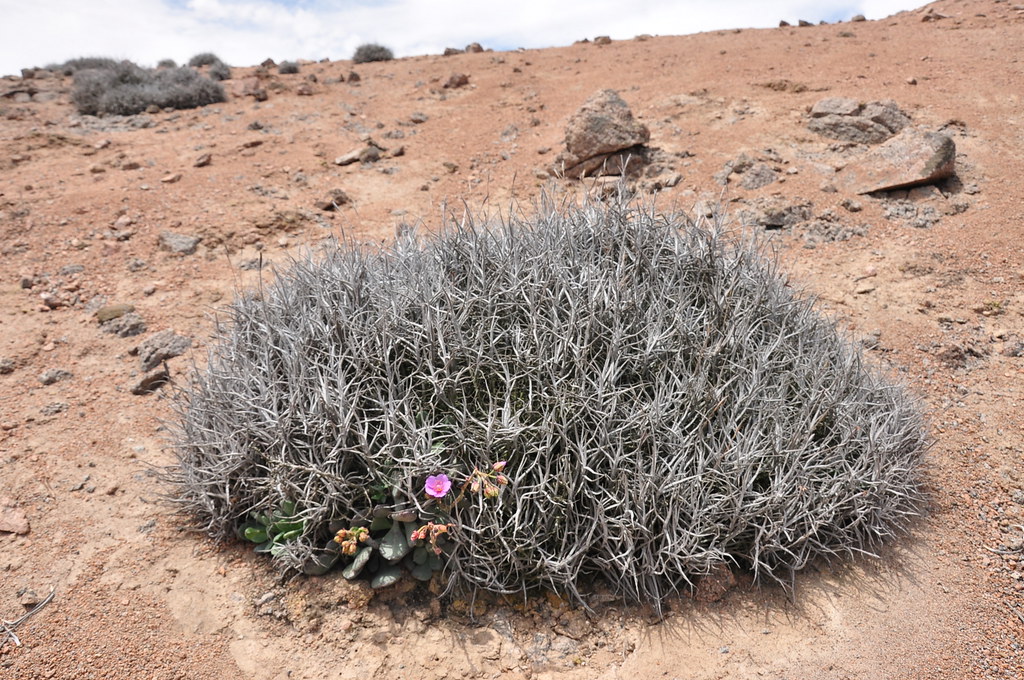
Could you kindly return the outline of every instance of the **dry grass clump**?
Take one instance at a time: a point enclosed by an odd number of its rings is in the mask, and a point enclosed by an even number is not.
[[[506,460],[509,485],[496,503],[472,501],[454,508],[454,529],[443,572],[449,586],[513,592],[540,585],[580,598],[597,576],[631,601],[656,601],[724,562],[753,572],[756,577],[786,577],[815,558],[866,552],[902,529],[918,507],[920,467],[925,441],[920,411],[902,388],[887,381],[803,298],[795,294],[756,244],[726,238],[717,226],[621,205],[586,204],[508,220],[493,228],[462,221],[420,241],[409,235],[381,248],[338,247],[321,258],[303,258],[264,289],[242,296],[231,306],[205,366],[180,393],[175,437],[179,463],[170,473],[176,499],[213,537],[229,538],[253,511],[269,512],[293,501],[304,522],[304,534],[276,556],[283,565],[301,567],[330,538],[329,523],[369,518],[382,488],[397,503],[423,508],[425,477]]]

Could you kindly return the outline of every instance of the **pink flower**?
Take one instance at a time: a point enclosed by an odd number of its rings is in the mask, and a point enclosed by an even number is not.
[[[444,474],[428,477],[425,484],[425,490],[428,495],[437,498],[442,498],[448,493],[451,488],[451,480]]]

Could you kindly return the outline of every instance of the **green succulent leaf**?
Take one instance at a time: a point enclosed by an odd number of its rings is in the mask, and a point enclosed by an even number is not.
[[[250,525],[245,528],[243,534],[245,539],[252,542],[261,544],[269,540],[268,532],[265,527],[260,526]]]
[[[379,547],[382,557],[389,562],[396,562],[402,558],[410,551],[410,547],[401,524],[395,523],[384,537],[380,541]]]
[[[401,577],[402,571],[400,567],[388,564],[383,566],[370,581],[371,588],[377,589],[389,586],[397,582]]]
[[[340,553],[322,553],[311,558],[304,564],[302,570],[304,574],[316,576],[324,574],[334,566],[340,557]]]
[[[356,554],[352,562],[343,570],[342,575],[349,580],[355,579],[366,565],[373,551],[372,547],[367,546],[360,549]]]
[[[299,529],[295,529],[282,533],[278,533],[273,536],[273,539],[275,543],[291,541],[301,536],[303,530]]]
[[[271,553],[274,546],[273,542],[269,540],[258,544],[255,548],[255,553]]]
[[[372,532],[386,530],[391,528],[393,524],[392,520],[386,516],[379,517],[375,516],[372,520],[369,529]]]
[[[410,570],[411,575],[416,579],[422,581],[429,581],[435,571],[426,563],[414,565]]]
[[[416,565],[423,565],[427,563],[429,557],[427,548],[423,547],[416,547],[412,553],[412,559]]]

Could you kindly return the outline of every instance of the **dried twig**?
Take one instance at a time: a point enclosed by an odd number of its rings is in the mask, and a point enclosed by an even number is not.
[[[51,587],[50,593],[30,610],[20,617],[12,621],[4,620],[0,620],[0,628],[5,635],[0,642],[0,648],[9,640],[19,647],[21,646],[21,642],[15,632],[18,627],[41,610],[52,601],[55,593],[55,587]]]

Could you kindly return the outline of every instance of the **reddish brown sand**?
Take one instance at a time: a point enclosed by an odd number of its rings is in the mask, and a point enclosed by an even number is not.
[[[354,69],[350,62],[304,63],[301,74],[264,79],[268,101],[241,96],[208,108],[123,119],[77,117],[69,102],[70,79],[0,80],[0,94],[29,84],[58,96],[47,102],[0,101],[0,355],[14,361],[14,371],[0,376],[0,492],[32,525],[28,534],[0,533],[0,617],[11,621],[25,612],[21,600],[57,589],[53,601],[16,630],[22,644],[0,647],[0,678],[730,678],[1024,678],[1023,466],[1020,420],[1024,358],[1009,356],[1024,338],[1024,107],[1024,8],[995,0],[942,0],[928,7],[947,18],[922,22],[926,9],[872,22],[712,33],[530,51],[421,57],[357,66],[360,84],[327,82]],[[601,87],[618,89],[683,179],[656,199],[663,210],[722,197],[733,212],[762,196],[812,204],[815,216],[831,207],[843,224],[868,226],[865,234],[808,248],[800,225],[773,233],[785,267],[855,337],[878,337],[870,356],[904,379],[927,405],[934,439],[927,475],[932,507],[910,536],[874,559],[817,567],[797,575],[794,602],[777,589],[740,583],[717,602],[670,601],[665,619],[607,602],[588,614],[549,595],[507,604],[484,597],[473,622],[467,601],[440,604],[425,590],[368,593],[336,576],[280,583],[269,563],[241,545],[223,546],[186,532],[155,502],[162,490],[149,470],[172,461],[159,423],[170,414],[166,393],[134,396],[138,359],[128,352],[148,334],[170,328],[193,337],[200,357],[212,328],[211,313],[259,275],[247,265],[260,256],[276,264],[332,235],[387,240],[402,220],[437,227],[443,207],[495,214],[517,201],[527,209],[545,183],[537,174],[559,151],[567,118]],[[806,109],[825,95],[894,101],[922,127],[947,132],[957,144],[957,181],[932,200],[942,218],[926,229],[885,217],[895,198],[856,197],[864,209],[853,214],[841,205],[848,195],[821,191],[850,152],[806,130]],[[753,191],[713,181],[725,163],[744,152],[778,168],[783,179]],[[148,325],[147,334],[125,339],[101,331],[89,305],[95,300],[132,303]],[[404,145],[405,155],[366,167],[332,164],[367,132],[389,149]],[[195,255],[179,256],[157,249],[164,230],[204,237]],[[334,214],[318,211],[313,204],[337,187],[355,201]],[[73,377],[45,386],[37,377],[46,369],[67,369]],[[186,355],[168,361],[173,376],[182,381],[191,366]],[[442,90],[453,71],[470,76],[467,88]],[[312,73],[311,96],[296,93]],[[254,70],[238,68],[234,88]],[[574,185],[553,181],[555,194]],[[204,152],[213,163],[193,167]]]

